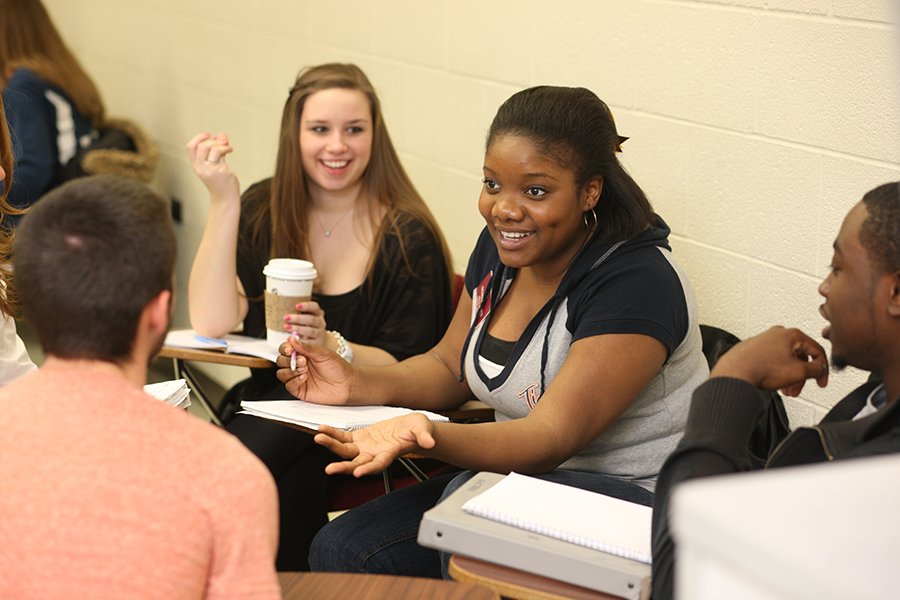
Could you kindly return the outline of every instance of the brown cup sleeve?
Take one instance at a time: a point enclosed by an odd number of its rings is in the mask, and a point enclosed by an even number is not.
[[[267,329],[276,330],[282,330],[284,326],[284,314],[297,314],[296,305],[301,302],[305,302],[310,300],[310,296],[287,296],[274,294],[265,289],[264,293],[266,322]]]

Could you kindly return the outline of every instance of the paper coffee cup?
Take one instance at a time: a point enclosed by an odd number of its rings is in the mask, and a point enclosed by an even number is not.
[[[267,335],[267,340],[270,345],[277,348],[291,335],[284,329],[284,315],[297,313],[296,304],[311,300],[313,283],[317,276],[317,272],[312,263],[304,260],[285,258],[273,258],[262,268],[266,279],[266,288],[264,293]]]

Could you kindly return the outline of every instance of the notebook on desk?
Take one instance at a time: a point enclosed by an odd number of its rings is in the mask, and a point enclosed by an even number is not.
[[[320,426],[326,425],[336,429],[351,431],[362,429],[378,422],[413,413],[419,413],[436,422],[448,421],[448,417],[428,411],[388,406],[365,406],[327,405],[311,403],[296,399],[289,400],[249,401],[241,401],[241,413],[297,425],[312,430],[318,430]]]
[[[236,334],[228,334],[221,338],[214,338],[202,336],[191,329],[169,330],[165,340],[165,345],[172,347],[215,351],[252,356],[275,362],[278,356],[278,350],[268,343],[265,338],[257,338]]]
[[[477,474],[459,489],[424,515],[419,528],[418,542],[424,546],[495,563],[626,598],[637,600],[640,596],[643,582],[650,574],[650,565],[646,562],[613,554],[532,531],[467,512],[463,507],[466,503],[504,480],[506,475],[483,472]],[[572,511],[571,506],[556,506],[559,512]],[[528,503],[536,498],[526,496],[519,499],[522,503]],[[596,515],[584,514],[583,519],[591,519]],[[641,559],[649,558],[640,554]]]

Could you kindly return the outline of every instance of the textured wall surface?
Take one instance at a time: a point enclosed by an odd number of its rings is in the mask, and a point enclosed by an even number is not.
[[[97,81],[112,113],[140,121],[160,143],[164,158],[155,186],[185,203],[180,238],[177,325],[186,326],[186,278],[204,223],[208,199],[187,165],[184,143],[197,131],[228,131],[236,150],[230,160],[245,186],[272,172],[281,106],[300,67],[332,60],[356,62],[367,71],[381,95],[389,128],[406,166],[443,227],[460,271],[482,224],[476,209],[485,131],[499,103],[517,89],[540,83],[589,86],[610,104],[622,134],[630,137],[622,159],[673,229],[673,246],[697,288],[703,321],[726,328],[743,337],[777,323],[796,325],[817,336],[824,322],[818,315],[817,284],[827,271],[831,244],[844,214],[865,191],[885,181],[900,179],[900,96],[896,15],[891,0],[556,0],[445,0],[429,2],[364,1],[179,0],[45,0],[60,30]],[[862,377],[851,370],[835,377],[826,391],[809,388],[788,406],[795,425],[815,420]]]

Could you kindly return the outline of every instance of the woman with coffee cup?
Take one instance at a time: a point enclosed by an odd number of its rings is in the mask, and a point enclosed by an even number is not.
[[[198,134],[187,145],[192,167],[210,192],[210,213],[190,276],[189,303],[192,326],[201,334],[218,337],[242,325],[246,335],[266,337],[264,266],[273,258],[305,259],[313,264],[317,274],[312,297],[280,316],[282,330],[313,346],[338,352],[344,360],[359,365],[391,364],[427,350],[439,340],[451,318],[451,268],[445,242],[435,221],[405,172],[390,139],[374,88],[359,67],[347,64],[326,64],[302,70],[290,90],[284,107],[274,176],[251,186],[241,197],[238,179],[225,160],[233,150],[226,135]],[[305,570],[308,544],[315,531],[326,522],[324,465],[328,456],[304,434],[270,421],[239,415],[226,425],[268,465],[279,486],[282,522],[279,570]],[[286,395],[273,370],[253,371],[251,379],[240,383],[225,398],[231,403]]]
[[[343,514],[319,531],[309,555],[314,570],[388,573],[439,577],[442,565],[438,552],[416,545],[421,514],[476,471],[519,472],[649,505],[659,469],[682,435],[692,390],[707,377],[694,295],[687,278],[673,260],[668,241],[669,229],[615,156],[621,142],[608,106],[588,89],[541,86],[516,93],[501,106],[488,131],[479,208],[486,225],[469,260],[464,293],[446,335],[430,352],[387,367],[357,367],[322,349],[292,339],[281,345],[278,374],[293,395],[322,404],[389,404],[436,411],[453,409],[474,396],[495,409],[496,422],[471,424],[431,421],[416,412],[349,433],[323,427],[314,439],[343,458],[327,467],[329,473],[369,474],[382,470],[405,453],[423,454],[470,470],[450,482],[444,476],[389,493]],[[298,353],[293,369],[287,355]]]

